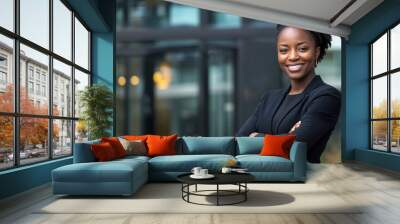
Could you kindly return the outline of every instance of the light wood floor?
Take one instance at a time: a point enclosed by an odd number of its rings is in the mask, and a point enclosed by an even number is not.
[[[94,223],[115,224],[187,224],[215,224],[226,223],[231,224],[288,223],[300,223],[304,224],[323,223],[359,223],[400,224],[400,174],[391,172],[357,163],[348,163],[344,164],[320,164],[310,166],[308,182],[319,184],[338,195],[346,201],[361,201],[367,204],[360,213],[354,214],[149,214],[37,214],[32,212],[37,208],[55,199],[48,184],[25,193],[0,201],[0,223],[25,223],[29,224],[72,223],[79,223],[90,224]]]

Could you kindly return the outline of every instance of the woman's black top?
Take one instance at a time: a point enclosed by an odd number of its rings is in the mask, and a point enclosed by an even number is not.
[[[303,92],[302,94],[286,97],[290,90],[290,85],[287,89],[272,90],[265,93],[262,98],[255,111],[242,126],[236,134],[238,136],[248,136],[254,132],[266,134],[287,134],[297,122],[301,121],[300,127],[295,130],[296,140],[307,143],[307,157],[308,161],[318,163],[328,140],[337,122],[339,116],[341,103],[341,96],[339,91],[335,88],[323,82],[320,76],[316,75]]]
[[[273,126],[277,126],[281,119],[282,121],[284,114],[284,112],[290,109],[289,107],[295,102],[299,100],[302,97],[303,93],[299,94],[291,95],[287,94],[285,97],[283,101],[279,107],[273,118]]]

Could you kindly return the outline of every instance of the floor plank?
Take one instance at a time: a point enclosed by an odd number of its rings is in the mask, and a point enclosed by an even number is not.
[[[317,224],[322,223],[333,224],[337,223],[344,224],[396,224],[400,223],[400,174],[358,163],[347,163],[343,164],[313,164],[309,166],[308,181],[322,186],[350,203],[357,203],[362,206],[362,212],[358,214],[40,214],[32,213],[40,207],[57,199],[51,193],[50,185],[45,185],[7,199],[0,201],[0,223],[29,224],[65,224],[69,223],[90,224],[96,223],[113,224],[207,224],[220,224],[224,223],[235,224],[260,224],[264,223],[273,224]]]

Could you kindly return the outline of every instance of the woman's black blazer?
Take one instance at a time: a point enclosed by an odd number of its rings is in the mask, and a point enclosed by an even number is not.
[[[252,132],[256,132],[266,134],[283,134],[288,133],[295,123],[301,120],[301,126],[294,132],[297,141],[302,141],[307,143],[307,158],[309,162],[319,163],[321,155],[332,132],[337,122],[340,111],[341,99],[341,93],[335,88],[326,84],[321,80],[320,76],[316,75],[303,92],[302,96],[293,101],[282,114],[276,114],[282,102],[290,90],[290,86],[285,89],[273,90],[266,92],[263,96],[261,101],[257,106],[255,111],[238,131],[237,136],[249,136]],[[280,120],[273,125],[273,116],[277,116]]]

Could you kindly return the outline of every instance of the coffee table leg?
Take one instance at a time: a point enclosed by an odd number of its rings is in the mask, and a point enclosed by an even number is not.
[[[245,190],[244,188],[245,192],[245,201],[247,201],[247,191],[248,193],[247,185],[247,181],[245,184]]]
[[[197,183],[195,186],[195,192],[199,191],[198,190],[197,187]]]
[[[217,206],[219,206],[219,184],[217,184]]]

